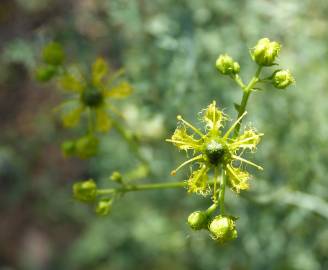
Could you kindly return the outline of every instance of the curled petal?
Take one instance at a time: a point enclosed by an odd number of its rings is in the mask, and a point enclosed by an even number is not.
[[[107,62],[102,58],[97,58],[93,64],[92,67],[92,81],[94,85],[98,85],[100,84],[102,79],[106,76],[109,70],[109,68]]]
[[[171,139],[167,140],[167,141],[171,142],[177,147],[182,150],[197,149],[199,146],[199,140],[194,139],[192,135],[187,134],[186,126],[182,125],[179,127],[177,127],[173,135],[172,135]]]
[[[222,126],[223,122],[226,118],[223,112],[219,110],[216,106],[216,102],[214,100],[203,112],[202,118],[203,120],[206,124],[206,128],[209,130],[218,131]]]
[[[69,91],[67,92],[80,93],[84,90],[85,86],[83,80],[81,80],[76,76],[72,74],[68,73],[60,77],[58,82],[60,87],[64,90]]]
[[[123,82],[110,89],[105,91],[105,95],[106,97],[119,98],[124,98],[130,95],[131,95],[132,91],[133,91],[132,87],[129,83],[125,82]]]
[[[193,171],[190,177],[187,181],[187,186],[189,194],[190,193],[194,193],[203,195],[207,195],[209,191],[208,180],[208,178],[207,173],[208,169],[204,164],[201,168],[195,171]]]
[[[63,114],[62,118],[63,124],[66,127],[72,127],[76,126],[79,122],[81,115],[84,109],[83,106],[79,106],[72,109],[68,112]]]
[[[228,175],[231,186],[234,191],[238,193],[241,191],[239,190],[247,190],[249,187],[249,180],[250,176],[248,172],[231,166],[232,165],[227,165],[227,169],[226,171]]]
[[[248,149],[252,151],[254,151],[256,150],[256,146],[258,145],[260,141],[260,137],[264,135],[260,133],[257,133],[255,129],[251,128],[250,128],[246,130],[245,129],[244,133],[237,137],[231,145],[232,146],[234,150],[243,149]]]
[[[104,132],[108,131],[111,128],[112,124],[111,120],[108,114],[104,108],[100,108],[96,110],[96,127],[97,131]]]

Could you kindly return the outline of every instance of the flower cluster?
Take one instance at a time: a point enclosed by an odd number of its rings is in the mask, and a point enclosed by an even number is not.
[[[231,188],[236,192],[248,189],[250,175],[242,164],[247,164],[262,170],[262,168],[254,163],[242,157],[245,150],[250,150],[254,152],[262,134],[258,133],[255,129],[251,128],[246,129],[243,134],[236,137],[231,137],[232,132],[237,124],[245,115],[245,112],[224,134],[222,130],[227,117],[220,109],[216,107],[216,103],[214,100],[202,113],[202,119],[205,125],[204,133],[178,115],[179,125],[170,139],[166,140],[172,143],[181,150],[192,150],[193,157],[183,163],[176,169],[172,171],[173,176],[181,168],[186,165],[191,164],[195,165],[189,178],[187,181],[188,191],[192,193],[204,194],[205,195],[210,192],[210,184],[208,175],[211,169],[217,168],[221,168],[228,177]]]
[[[121,115],[119,111],[114,105],[114,100],[126,98],[132,93],[132,87],[128,82],[120,79],[124,71],[111,72],[108,63],[102,58],[97,58],[88,70],[82,71],[79,65],[69,65],[65,64],[65,53],[60,43],[55,42],[51,42],[42,49],[41,59],[42,63],[36,70],[36,79],[41,82],[47,82],[52,79],[56,79],[58,85],[65,95],[65,99],[60,105],[55,108],[55,111],[60,111],[63,125],[68,128],[74,127],[79,124],[82,117],[86,116],[87,123],[84,127],[84,134],[78,138],[64,141],[61,146],[64,156],[74,156],[85,159],[95,156],[98,152],[99,146],[99,140],[97,136],[97,132],[107,132],[113,125],[115,120],[115,127],[119,126],[120,119]]]
[[[43,65],[38,69],[36,75],[39,81],[45,82],[56,76],[60,87],[68,95],[68,99],[58,107],[62,114],[62,120],[65,127],[73,127],[78,125],[83,115],[87,114],[88,130],[84,135],[77,139],[65,141],[62,145],[62,150],[66,156],[77,156],[84,159],[89,158],[97,154],[99,147],[97,132],[107,132],[113,125],[128,142],[132,149],[143,164],[135,170],[127,173],[114,172],[110,178],[119,187],[100,189],[94,180],[91,179],[73,184],[73,195],[75,199],[95,206],[95,212],[99,215],[104,216],[110,214],[114,201],[127,192],[145,190],[167,188],[186,187],[189,193],[199,194],[204,196],[211,195],[212,204],[205,210],[198,210],[191,213],[186,221],[193,230],[207,230],[210,236],[221,245],[237,238],[236,217],[226,214],[224,204],[226,185],[230,187],[232,191],[238,193],[249,188],[250,174],[248,170],[248,165],[262,170],[261,166],[245,158],[246,153],[250,154],[255,152],[263,134],[258,132],[253,127],[247,127],[240,133],[242,121],[246,114],[246,107],[251,93],[255,91],[260,83],[268,83],[279,89],[285,89],[296,81],[289,70],[278,69],[265,78],[261,78],[261,72],[264,68],[277,65],[276,61],[282,47],[277,41],[271,41],[267,38],[261,38],[251,50],[251,56],[257,67],[255,74],[248,83],[244,83],[240,75],[240,64],[227,54],[222,54],[217,58],[215,66],[219,73],[234,80],[241,89],[243,94],[240,104],[234,104],[238,114],[236,121],[227,126],[228,118],[214,101],[201,111],[200,116],[204,128],[198,128],[186,121],[181,115],[177,115],[178,125],[170,139],[166,139],[179,149],[187,152],[189,158],[170,173],[175,176],[182,167],[190,166],[190,176],[183,182],[147,184],[131,184],[129,180],[136,176],[148,174],[148,163],[138,151],[138,142],[133,140],[133,136],[117,123],[116,117],[121,115],[113,104],[113,100],[127,97],[131,94],[132,88],[127,82],[117,80],[122,72],[111,73],[107,62],[100,57],[91,65],[89,72],[82,72],[77,66],[64,67],[65,54],[61,47],[58,43],[51,43],[44,50],[42,54]],[[220,213],[214,214],[219,209]]]
[[[108,64],[106,62],[103,58],[98,58],[93,64],[91,68],[91,76],[84,74],[78,69],[73,67],[63,74],[59,79],[59,84],[62,89],[71,95],[71,99],[65,101],[60,107],[63,111],[62,119],[65,127],[74,127],[79,123],[82,113],[87,112],[91,115],[90,124],[96,131],[105,132],[111,128],[112,122],[111,113],[118,114],[118,110],[112,105],[112,100],[124,98],[128,96],[132,93],[132,87],[126,81],[115,83],[115,80],[122,72],[115,73],[111,76],[108,76],[109,70]]]

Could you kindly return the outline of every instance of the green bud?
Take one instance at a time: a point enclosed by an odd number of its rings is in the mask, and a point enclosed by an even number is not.
[[[55,76],[57,72],[57,68],[55,66],[49,65],[47,66],[43,66],[38,68],[35,73],[35,78],[40,82],[46,82],[50,80]]]
[[[123,182],[123,178],[120,172],[116,171],[114,172],[113,172],[110,178],[111,180],[118,183],[122,183]]]
[[[94,156],[98,153],[99,145],[99,139],[96,137],[92,135],[86,135],[86,136],[79,138],[76,142],[76,155],[82,159],[86,159]]]
[[[109,214],[110,214],[112,207],[112,200],[102,200],[98,202],[95,209],[96,214],[101,216],[105,216]]]
[[[89,180],[81,182],[75,183],[73,186],[73,194],[74,198],[80,201],[85,202],[90,202],[95,200],[97,193],[97,187],[95,182],[91,179],[89,179]]]
[[[75,141],[69,140],[66,141],[61,144],[61,149],[63,154],[67,157],[75,155],[76,149],[76,145]]]
[[[235,239],[237,238],[237,232],[235,224],[235,218],[230,216],[228,216],[218,215],[211,221],[208,228],[213,238],[222,244]]]
[[[277,42],[273,41],[272,43],[268,38],[263,38],[261,39],[260,39],[252,50],[251,54],[254,61],[258,64],[264,66],[269,66],[273,65],[275,60],[279,53],[281,48],[281,45]]]
[[[229,55],[225,54],[224,55],[220,55],[216,61],[216,67],[221,74],[226,75],[235,74],[239,73],[240,69],[240,65],[232,59]]]
[[[191,228],[195,230],[200,230],[206,228],[208,223],[208,217],[205,212],[201,211],[196,211],[192,213],[191,213],[188,218],[188,223]]]
[[[275,71],[273,75],[272,83],[276,88],[280,89],[284,89],[295,82],[295,80],[289,70],[277,70],[279,71]]]
[[[43,48],[42,54],[42,58],[44,62],[51,65],[56,65],[54,66],[60,65],[63,63],[65,55],[62,47],[61,44],[60,44],[56,42],[51,42]]]

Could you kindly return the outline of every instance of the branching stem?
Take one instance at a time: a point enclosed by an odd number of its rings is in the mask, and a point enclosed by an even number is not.
[[[172,182],[166,183],[168,182],[164,182],[162,183],[148,184],[128,185],[119,188],[99,189],[97,192],[98,195],[108,195],[116,193],[125,193],[133,191],[141,191],[159,189],[163,189],[182,188],[184,187],[188,184],[185,182]]]
[[[249,99],[250,93],[251,95],[252,90],[256,84],[259,80],[259,78],[262,68],[262,66],[258,66],[257,70],[255,74],[251,80],[246,87],[242,87],[243,93],[242,101],[241,102],[238,109],[238,115],[237,119],[241,117],[244,113],[246,109],[247,104]],[[239,133],[241,125],[242,120],[240,121],[239,121],[235,128],[234,132],[233,137],[237,137]]]

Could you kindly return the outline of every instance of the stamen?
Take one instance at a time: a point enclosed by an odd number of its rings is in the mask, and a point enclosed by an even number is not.
[[[234,170],[232,169],[230,165],[227,165],[227,168],[232,175],[237,179],[240,181],[242,180],[237,176],[239,175],[235,174]]]
[[[213,123],[216,123],[216,118],[215,120],[216,114],[215,110],[216,108],[216,101],[212,100],[214,101],[212,103],[214,108],[213,117]]]
[[[198,147],[198,145],[197,144],[189,143],[190,142],[187,143],[183,141],[168,139],[167,139],[164,141],[175,143],[186,145],[190,145],[194,147]]]
[[[232,144],[232,145],[236,145],[243,144],[243,143],[256,138],[265,135],[262,133],[260,134],[258,134],[251,137],[246,138],[242,140],[236,141],[233,143]]]
[[[242,119],[247,113],[246,110],[234,123],[225,134],[223,138],[226,139],[234,129],[236,126]]]
[[[185,120],[183,119],[181,115],[178,115],[177,118],[180,122],[181,121],[195,132],[202,137],[206,136],[201,132],[201,131]]]
[[[239,183],[232,177],[229,178],[237,192],[238,194],[240,191],[242,183],[243,184],[246,184],[248,186],[247,182],[245,183],[245,181],[244,181],[239,177],[238,176],[234,171],[230,165],[227,165],[227,168],[232,175],[239,181]]]
[[[237,179],[241,182],[241,179],[237,176],[239,175],[236,175],[234,171],[231,167],[232,166],[228,165],[226,166],[230,173]],[[232,179],[229,180],[233,181],[234,183],[236,182]]]
[[[184,162],[174,170],[171,171],[171,175],[174,176],[175,176],[177,171],[186,165],[196,160],[202,159],[202,155],[203,154],[199,155],[188,160]]]
[[[260,170],[262,170],[264,169],[260,166],[252,162],[240,157],[241,156],[232,155],[232,157],[236,159],[246,163],[255,167]]]

